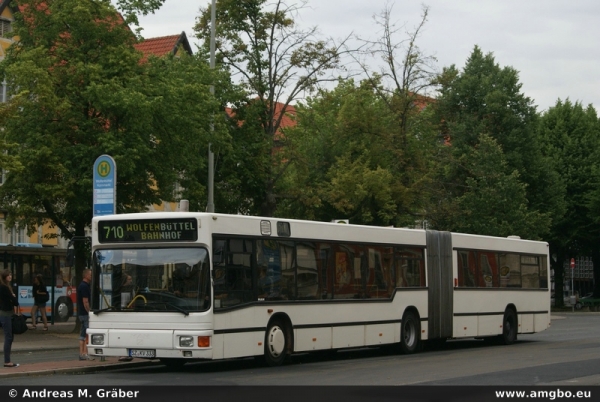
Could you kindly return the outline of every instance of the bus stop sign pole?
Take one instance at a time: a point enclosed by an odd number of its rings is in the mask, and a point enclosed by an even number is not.
[[[93,216],[98,216],[116,214],[116,181],[117,179],[116,164],[113,158],[108,155],[101,155],[95,161],[93,169]]]

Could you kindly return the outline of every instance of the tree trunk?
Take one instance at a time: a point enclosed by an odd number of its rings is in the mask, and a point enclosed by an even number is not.
[[[554,281],[555,303],[555,307],[563,307],[564,305],[563,287],[564,281],[564,269],[563,265],[566,258],[566,251],[560,247],[555,250],[556,258],[555,262],[551,257],[551,266],[554,271]]]

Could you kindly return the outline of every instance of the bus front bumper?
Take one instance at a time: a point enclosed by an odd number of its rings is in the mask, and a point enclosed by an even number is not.
[[[197,331],[183,330],[136,330],[114,329],[87,329],[87,345],[89,354],[99,356],[129,356],[137,358],[155,359],[168,358],[213,359],[212,341],[214,332],[206,330]]]

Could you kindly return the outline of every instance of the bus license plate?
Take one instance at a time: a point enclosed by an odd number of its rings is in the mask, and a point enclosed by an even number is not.
[[[131,349],[130,352],[130,357],[147,358],[154,358],[155,356],[155,350],[137,349]]]

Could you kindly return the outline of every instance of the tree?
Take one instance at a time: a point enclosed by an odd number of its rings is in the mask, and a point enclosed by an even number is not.
[[[440,85],[440,94],[435,103],[435,120],[440,126],[440,130],[450,143],[443,154],[445,158],[439,166],[438,195],[437,209],[433,210],[430,218],[434,226],[441,229],[455,227],[465,223],[455,221],[453,215],[447,211],[449,200],[462,198],[469,189],[469,180],[479,180],[473,173],[483,173],[483,169],[465,169],[459,164],[481,140],[483,133],[493,139],[500,148],[507,165],[507,174],[518,173],[518,180],[525,185],[528,215],[533,220],[526,224],[514,222],[512,233],[526,238],[539,239],[548,235],[552,219],[561,217],[564,212],[564,185],[550,163],[550,159],[544,155],[536,133],[538,115],[531,99],[522,94],[517,71],[509,67],[502,68],[496,63],[492,54],[485,55],[476,46],[461,73],[453,66],[445,69],[438,81]],[[476,226],[490,228],[483,221]]]
[[[316,27],[305,30],[296,27],[294,18],[305,3],[287,5],[284,1],[250,0],[219,0],[216,4],[216,43],[217,61],[230,70],[239,81],[246,95],[246,101],[237,103],[234,110],[236,153],[221,158],[235,165],[254,166],[247,180],[241,181],[229,175],[221,186],[233,193],[243,194],[245,201],[242,211],[271,217],[276,210],[277,202],[285,194],[278,194],[277,185],[290,162],[280,158],[281,154],[271,150],[284,146],[280,131],[281,124],[288,107],[305,92],[313,89],[322,82],[334,79],[329,73],[340,67],[340,55],[348,50],[342,50],[343,42],[339,44],[318,40]],[[203,9],[196,28],[199,38],[210,38],[210,7]],[[244,142],[236,142],[238,138]]]
[[[401,38],[397,37],[404,27],[399,27],[397,23],[392,21],[392,15],[393,5],[389,4],[383,9],[380,14],[374,17],[376,25],[380,27],[382,34],[377,40],[360,39],[367,45],[362,53],[371,56],[378,56],[383,63],[378,73],[372,73],[368,62],[359,61],[360,66],[385,104],[395,115],[399,128],[396,141],[404,148],[407,144],[411,119],[433,100],[427,97],[429,89],[434,85],[437,74],[435,70],[436,57],[424,54],[418,46],[417,41],[427,21],[430,7],[423,6],[421,19],[413,30],[406,30]],[[410,156],[405,154],[405,159],[409,160]]]
[[[18,146],[18,144],[12,143],[7,143],[6,138],[0,137],[0,176],[9,172],[17,172],[21,170],[22,166],[18,159],[12,153],[12,149]]]
[[[467,177],[465,183],[465,188],[461,196],[453,200],[450,210],[452,226],[448,229],[458,232],[471,233],[478,233],[501,237],[505,237],[517,233],[533,236],[543,230],[550,223],[539,211],[529,211],[526,196],[526,185],[519,181],[519,171],[509,169],[505,160],[502,150],[491,136],[482,133],[479,143],[462,155],[458,164],[467,171]]]
[[[600,145],[600,124],[595,110],[590,104],[586,109],[579,102],[573,103],[568,100],[564,101],[559,100],[540,117],[539,134],[545,153],[550,156],[566,187],[566,213],[553,221],[552,229],[549,239],[552,255],[552,264],[555,274],[556,304],[562,306],[563,296],[564,261],[570,258],[592,255],[595,267],[600,268],[600,256],[597,245],[600,240],[600,212],[599,206],[600,165],[599,161]],[[600,277],[596,272],[595,278]]]
[[[435,59],[422,53],[416,42],[427,19],[428,8],[424,8],[421,21],[413,31],[407,31],[404,39],[397,37],[401,30],[391,21],[392,9],[390,5],[374,20],[382,29],[382,35],[374,41],[361,39],[364,44],[361,53],[350,51],[368,78],[356,86],[354,81],[340,80],[336,89],[331,91],[323,90],[307,101],[306,106],[298,106],[298,129],[286,130],[286,150],[283,155],[290,164],[286,178],[287,194],[295,196],[285,204],[285,214],[306,216],[322,220],[342,217],[349,218],[356,223],[385,225],[412,226],[423,219],[430,198],[429,194],[433,157],[440,144],[429,116],[431,111],[427,107],[433,100],[425,95],[435,76],[432,65]],[[376,73],[371,73],[371,56],[380,56],[384,66]],[[369,58],[360,60],[361,55]]]
[[[7,225],[17,222],[32,231],[46,221],[60,229],[60,235],[67,238],[82,237],[92,218],[92,166],[98,155],[109,154],[115,159],[118,169],[117,192],[117,213],[141,211],[151,204],[173,199],[174,184],[180,180],[198,197],[202,190],[193,185],[204,161],[200,152],[210,142],[221,143],[222,124],[216,124],[215,137],[210,137],[208,111],[219,109],[219,103],[209,94],[209,84],[214,80],[206,62],[198,57],[160,59],[152,58],[146,63],[140,63],[141,54],[134,49],[135,38],[108,1],[94,2],[71,0],[53,2],[22,0],[14,31],[19,41],[11,46],[0,68],[12,92],[12,98],[0,107],[1,140],[14,146],[8,153],[24,167],[10,173],[0,191],[0,204],[8,212]],[[79,249],[77,261],[87,260]]]
[[[404,152],[412,154],[415,160],[425,160],[436,135],[428,129],[428,119],[424,111],[422,124],[418,125],[416,115],[411,124],[421,136],[411,136],[405,148],[399,149],[395,140],[398,130],[396,117],[373,87],[373,80],[364,80],[357,86],[353,80],[341,80],[336,88],[330,91],[322,90],[317,96],[309,98],[305,105],[298,105],[298,127],[286,131],[287,146],[283,156],[292,161],[283,182],[288,186],[286,192],[293,196],[280,204],[278,214],[326,221],[336,218],[348,218],[354,223],[380,225],[413,226],[422,213],[423,201],[426,196],[427,170],[417,165],[410,171],[402,170],[397,155]],[[420,174],[420,181],[406,180],[406,174],[415,177]],[[410,187],[404,185],[406,181],[412,182]]]
[[[117,6],[124,18],[126,24],[138,26],[139,22],[137,18],[138,14],[145,15],[153,13],[157,10],[164,4],[165,0],[116,0]],[[104,4],[109,4],[111,0],[101,0]]]
[[[319,96],[307,99],[307,105],[298,107],[298,125],[296,129],[286,131],[286,138],[289,144],[284,156],[292,161],[286,179],[289,183],[288,193],[294,197],[280,204],[280,213],[286,216],[301,217],[325,221],[341,217],[351,219],[352,223],[389,224],[394,218],[395,204],[393,200],[392,175],[389,169],[389,155],[385,155],[383,148],[388,139],[387,131],[391,117],[374,94],[367,81],[363,86],[356,87],[353,80],[340,82],[333,91],[320,91]]]
[[[380,36],[374,40],[359,39],[365,44],[360,53],[352,53],[367,77],[366,82],[370,83],[373,94],[379,98],[380,106],[386,110],[386,118],[388,122],[384,144],[388,151],[387,166],[394,179],[394,211],[392,221],[396,224],[413,226],[419,221],[423,221],[431,199],[430,192],[432,188],[429,183],[440,141],[428,117],[431,112],[429,106],[436,101],[428,96],[429,91],[435,83],[435,57],[427,55],[419,48],[417,41],[427,21],[429,8],[424,6],[421,19],[415,28],[411,30],[392,21],[392,5],[388,5],[374,19],[376,24],[381,30]],[[378,72],[371,72],[372,56],[380,58],[382,64]],[[359,59],[360,54],[367,59]],[[361,87],[367,86],[362,82]]]

